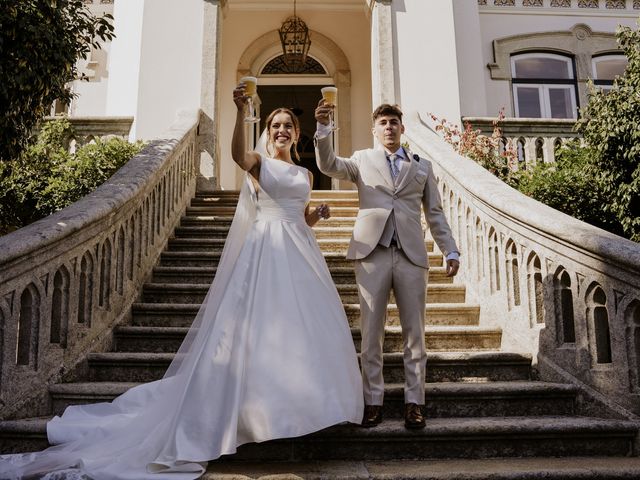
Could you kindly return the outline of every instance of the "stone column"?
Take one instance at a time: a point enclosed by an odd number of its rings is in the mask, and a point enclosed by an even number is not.
[[[219,94],[218,86],[219,80],[221,50],[220,45],[223,9],[226,5],[227,0],[203,0],[203,9],[202,67],[201,96],[201,114],[199,130],[199,138],[201,153],[199,174],[197,178],[197,188],[201,191],[212,191],[219,187],[220,169],[220,153],[218,140]]]
[[[391,0],[369,0],[371,15],[371,51],[372,85],[372,103],[374,108],[383,103],[396,104],[395,87],[395,69],[394,40]]]

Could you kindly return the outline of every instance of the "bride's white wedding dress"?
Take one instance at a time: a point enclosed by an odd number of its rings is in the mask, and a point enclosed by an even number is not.
[[[47,424],[49,442],[58,445],[38,453],[6,456],[0,462],[0,479],[48,473],[44,479],[89,478],[97,480],[195,479],[205,471],[206,461],[234,452],[240,444],[304,435],[341,422],[361,422],[363,406],[361,379],[355,351],[344,310],[312,230],[305,224],[304,207],[309,199],[310,189],[307,169],[274,159],[262,158],[258,197],[247,180],[215,279],[191,329],[164,379],[135,387],[111,402],[71,407]]]

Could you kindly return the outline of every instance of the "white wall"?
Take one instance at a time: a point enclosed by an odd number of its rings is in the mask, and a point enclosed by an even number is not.
[[[87,63],[90,61],[97,62],[97,64],[91,65],[93,72],[89,81],[83,80],[77,80],[73,82],[72,89],[74,93],[77,97],[72,101],[70,115],[73,116],[104,116],[106,113],[107,94],[109,78],[108,64],[111,53],[111,42],[105,42],[100,50],[93,51],[88,60],[82,60],[78,62],[78,71],[88,73]]]
[[[135,119],[132,129],[132,139],[151,139],[163,133],[173,122],[178,110],[199,108],[201,91],[202,37],[203,20],[202,13],[202,0],[115,0],[116,38],[113,42],[106,113],[110,115],[133,115]]]
[[[106,102],[106,116],[137,116],[138,93],[139,89],[138,85],[140,69],[142,33],[144,6],[144,0],[115,0],[114,7],[115,31],[116,38],[112,42],[109,66],[109,79]],[[135,136],[133,127],[131,133],[132,140]]]
[[[483,62],[482,49],[482,43],[477,40],[481,37],[480,20],[477,3],[454,1],[453,5],[455,21],[455,31],[460,100],[462,114],[466,116],[482,116],[486,114],[487,108],[487,101],[484,72],[487,62]]]
[[[451,121],[457,121],[460,117],[460,92],[458,67],[456,59],[456,36],[454,26],[453,0],[401,0],[392,2],[398,46],[397,69],[400,73],[398,77],[399,84],[397,100],[407,115],[417,110],[422,114],[431,113]]]

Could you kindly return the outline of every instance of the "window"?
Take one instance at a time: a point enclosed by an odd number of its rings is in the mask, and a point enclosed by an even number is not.
[[[614,77],[620,76],[623,74],[626,68],[628,61],[625,55],[619,54],[606,54],[593,57],[592,62],[594,84],[598,85],[605,90],[610,90],[613,86]]]
[[[511,56],[512,79],[515,111],[516,117],[527,118],[576,118],[577,107],[576,100],[576,91],[577,87],[572,59],[561,55],[542,53],[529,53]]]

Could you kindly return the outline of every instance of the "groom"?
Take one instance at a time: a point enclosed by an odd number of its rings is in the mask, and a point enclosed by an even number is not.
[[[404,129],[400,107],[387,104],[380,105],[373,113],[373,134],[379,144],[376,148],[357,151],[349,158],[338,158],[333,151],[329,115],[334,107],[321,100],[315,112],[315,117],[318,123],[316,135],[316,158],[320,171],[329,176],[354,182],[359,192],[359,210],[346,258],[355,260],[355,271],[360,300],[362,341],[361,354],[365,407],[362,426],[373,427],[381,422],[384,391],[382,351],[389,293],[393,289],[399,313],[403,337],[405,384],[404,388],[405,408],[405,427],[412,429],[422,428],[426,425],[423,410],[425,396],[425,371],[426,359],[424,318],[426,281],[428,272],[428,259],[421,222],[421,204],[424,210],[431,233],[441,251],[446,255],[446,274],[453,277],[459,269],[458,250],[443,211],[433,171],[429,161],[407,151],[400,144]]]

